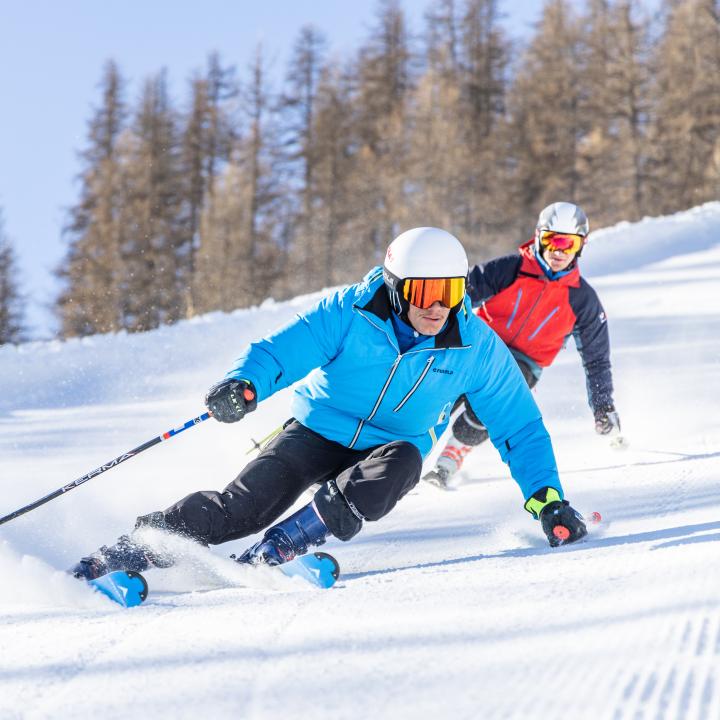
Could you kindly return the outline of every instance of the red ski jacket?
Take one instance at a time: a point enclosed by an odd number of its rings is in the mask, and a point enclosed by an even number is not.
[[[546,275],[536,258],[531,241],[519,247],[519,254],[494,259],[483,266],[475,266],[470,273],[469,291],[478,315],[498,334],[508,347],[526,356],[541,368],[549,366],[572,334],[582,358],[588,385],[589,402],[593,410],[612,406],[612,383],[609,340],[605,313],[595,291],[580,274],[577,264],[569,273],[552,280]]]

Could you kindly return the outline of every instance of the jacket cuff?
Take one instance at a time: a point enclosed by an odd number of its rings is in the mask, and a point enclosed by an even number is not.
[[[532,515],[535,520],[539,519],[541,512],[549,503],[561,501],[560,493],[554,488],[550,487],[546,487],[539,490],[530,497],[525,503],[524,508]]]

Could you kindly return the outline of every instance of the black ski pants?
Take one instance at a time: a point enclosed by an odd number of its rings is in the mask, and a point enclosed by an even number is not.
[[[411,443],[400,441],[365,450],[353,450],[324,438],[293,419],[222,492],[204,491],[193,493],[168,508],[159,523],[167,530],[181,533],[206,544],[217,544],[244,537],[264,529],[288,510],[304,491],[317,483],[323,484],[314,497],[315,505],[331,534],[342,540],[348,540],[360,530],[363,520],[377,520],[389,513],[400,499],[418,482],[423,462],[419,450]]]

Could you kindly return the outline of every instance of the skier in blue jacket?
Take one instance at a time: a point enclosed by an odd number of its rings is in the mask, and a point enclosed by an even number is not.
[[[209,390],[205,403],[219,422],[236,422],[275,392],[300,381],[294,392],[291,421],[224,490],[195,492],[162,511],[139,517],[135,529],[149,525],[212,545],[236,539],[267,529],[262,539],[239,557],[240,562],[281,564],[334,536],[347,541],[360,531],[364,522],[380,520],[419,481],[423,460],[446,427],[455,398],[462,395],[484,421],[492,441],[520,487],[528,511],[539,521],[551,545],[578,540],[587,533],[583,520],[564,499],[551,444],[538,409],[514,359],[498,336],[474,315],[465,289],[469,263],[462,245],[453,235],[436,228],[417,228],[400,234],[389,246],[383,267],[374,268],[360,283],[331,294],[273,334],[250,345],[223,379]],[[116,569],[139,571],[173,561],[157,555],[130,534],[82,559],[73,570],[78,577],[92,578]],[[308,488],[321,484],[312,501],[280,523],[273,525]],[[567,529],[556,534],[556,525]]]

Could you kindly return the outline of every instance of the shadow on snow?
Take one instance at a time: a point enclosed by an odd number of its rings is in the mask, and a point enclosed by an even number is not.
[[[439,561],[361,572],[343,574],[343,580],[350,580],[408,570],[425,569],[436,567],[446,567],[484,560],[520,557],[530,557],[552,553],[583,552],[616,546],[682,538],[673,542],[668,542],[655,546],[650,550],[657,550],[691,543],[720,541],[720,533],[693,538],[689,537],[695,534],[710,531],[720,531],[720,521],[706,523],[702,523],[614,537],[591,538],[590,543],[583,542],[553,549],[546,545],[536,547],[512,549],[493,554],[481,554]]]

